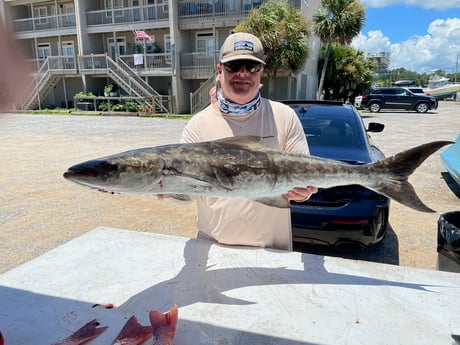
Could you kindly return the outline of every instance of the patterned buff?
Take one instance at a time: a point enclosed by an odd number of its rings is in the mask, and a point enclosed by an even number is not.
[[[248,103],[240,105],[240,104],[233,103],[223,98],[222,94],[222,90],[218,90],[218,104],[220,109],[222,113],[236,115],[245,115],[249,114],[254,111],[261,105],[261,100],[260,91],[257,95],[253,100]]]

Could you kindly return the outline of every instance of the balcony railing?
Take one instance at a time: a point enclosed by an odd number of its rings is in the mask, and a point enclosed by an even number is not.
[[[219,0],[183,0],[178,2],[179,8],[179,18],[188,18],[193,17],[208,16],[213,14],[218,15],[226,16],[243,15],[248,13],[251,9],[259,7],[264,1],[262,0],[247,0],[241,1]]]
[[[213,75],[216,69],[216,65],[218,61],[219,52],[218,51],[214,52],[184,53],[180,55],[180,59],[181,77],[188,79],[206,79]]]
[[[92,11],[87,11],[87,26],[110,24],[127,23],[131,23],[156,20],[169,20],[168,10],[162,5],[156,5],[140,6],[123,8],[98,10]]]
[[[107,54],[91,54],[87,55],[79,55],[78,58],[74,56],[49,56],[45,59],[31,59],[26,61],[31,67],[32,71],[37,72],[47,59],[50,61],[50,71],[53,73],[65,74],[81,72],[83,73],[100,74],[105,74],[107,71]],[[172,66],[172,57],[170,53],[160,53],[158,54],[143,54],[143,64],[136,68],[134,61],[134,55],[128,55],[118,56],[130,67],[136,70],[148,72],[155,72],[155,70],[164,72],[166,70],[171,72]]]
[[[66,74],[70,73],[75,74],[77,70],[77,60],[75,56],[49,56],[45,59],[30,59],[25,61],[30,65],[33,72],[38,72],[43,64],[48,60],[49,62],[49,70],[54,73],[62,73]]]
[[[178,16],[182,19],[186,18],[207,17],[211,16],[234,17],[246,16],[251,10],[259,7],[267,0],[242,0],[238,1],[230,0],[179,0],[178,5],[179,12]],[[296,8],[300,8],[300,4],[301,0],[289,0],[288,2],[292,4]]]
[[[60,28],[76,28],[76,19],[75,14],[63,14],[61,15],[47,16],[36,18],[17,19],[13,21],[14,28],[17,33],[29,32],[31,31],[54,30]]]
[[[141,54],[142,58],[142,64],[136,65],[134,55],[121,55],[119,56],[129,67],[134,69],[138,68],[142,68],[147,70],[156,69],[172,69],[172,57],[171,53],[150,53],[148,54]]]

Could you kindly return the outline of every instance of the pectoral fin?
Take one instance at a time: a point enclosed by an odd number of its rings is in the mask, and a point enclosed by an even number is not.
[[[286,199],[283,197],[278,197],[276,198],[264,198],[256,199],[255,201],[259,202],[267,206],[279,208],[290,208],[290,202]]]
[[[169,195],[172,199],[173,198],[177,200],[184,201],[191,201],[191,200],[190,196],[189,196],[185,194],[171,194]]]

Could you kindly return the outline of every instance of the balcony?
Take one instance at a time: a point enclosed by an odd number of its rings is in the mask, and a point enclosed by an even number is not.
[[[55,74],[65,75],[70,74],[77,74],[77,58],[74,56],[49,56],[45,59],[29,59],[25,61],[30,65],[30,71],[37,73],[45,63],[48,63],[48,69],[50,73]]]
[[[168,27],[169,16],[167,8],[162,5],[152,5],[144,6],[128,7],[113,9],[108,9],[89,11],[86,12],[88,26],[108,25],[145,22],[149,21],[149,24],[156,24],[153,26],[162,27]]]
[[[241,1],[219,0],[207,0],[209,1],[197,0],[193,1],[187,0],[179,1],[179,18],[182,18],[198,16],[208,16],[212,14],[216,14],[224,16],[237,13],[239,15],[248,13],[251,9],[259,7],[264,1],[262,0],[247,0]]]
[[[225,27],[234,27],[238,22],[247,17],[248,13],[254,8],[257,8],[265,1],[261,0],[243,0],[239,1],[225,0],[210,0],[206,1],[200,0],[182,0],[178,4],[179,29],[198,29],[208,27],[212,24]]]
[[[37,18],[33,18],[17,19],[13,21],[14,28],[16,33],[25,33],[30,32],[51,30],[62,29],[76,29],[76,21],[75,14],[60,14],[62,15],[45,16]]]
[[[214,75],[219,56],[219,51],[215,51],[217,52],[184,53],[180,55],[180,62],[181,78],[186,79],[207,79]]]
[[[30,59],[26,61],[30,66],[31,71],[37,73],[45,62],[49,62],[49,72],[53,74],[64,75],[75,74],[79,73],[86,74],[106,74],[108,69],[107,62],[107,54],[88,54],[90,55],[68,56],[49,56],[45,59]],[[169,53],[159,53],[157,54],[143,54],[143,64],[135,66],[134,61],[134,55],[132,54],[119,56],[126,64],[140,75],[145,76],[172,76],[172,55]]]
[[[134,70],[136,70],[139,75],[144,76],[171,76],[173,71],[172,64],[172,53],[147,53],[145,54],[141,54],[143,63],[136,65],[135,62],[135,55],[132,54],[128,55],[120,55],[119,58],[123,60],[128,66]]]

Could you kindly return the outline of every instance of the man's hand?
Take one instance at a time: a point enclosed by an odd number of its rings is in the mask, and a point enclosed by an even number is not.
[[[291,190],[284,194],[283,195],[284,198],[290,201],[299,202],[303,202],[309,199],[311,195],[316,193],[318,192],[318,188],[312,186],[308,186],[304,188],[300,187],[295,187]]]

